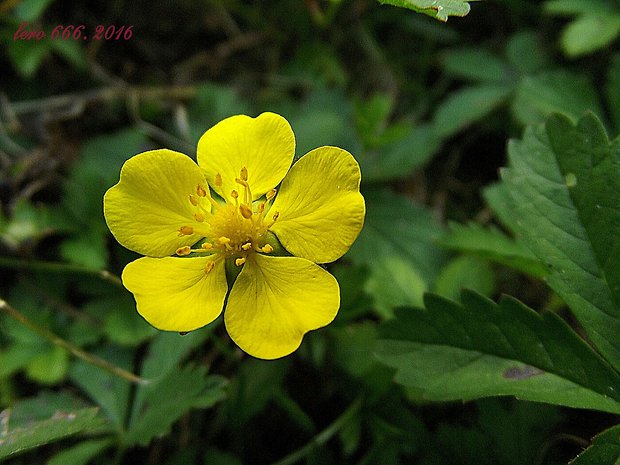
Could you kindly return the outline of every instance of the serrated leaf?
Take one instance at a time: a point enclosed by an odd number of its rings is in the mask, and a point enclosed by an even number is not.
[[[588,334],[592,342],[614,367],[620,368],[620,250],[620,139],[610,144],[600,122],[592,114],[584,116],[576,126],[567,117],[556,115],[549,118],[546,125],[527,129],[521,140],[511,141],[508,148],[510,167],[501,174],[504,184],[513,200],[514,230],[532,252],[552,270],[547,283],[569,306]]]
[[[129,382],[120,378],[97,367],[80,360],[73,365],[70,371],[70,377],[75,384],[81,387],[92,400],[102,408],[102,412],[113,424],[117,432],[123,432],[125,428],[125,421],[129,403],[131,386]],[[130,369],[133,356],[133,351],[110,347],[94,353],[124,369]]]
[[[0,412],[0,459],[45,444],[61,439],[87,429],[95,429],[101,426],[103,421],[98,415],[98,408],[89,406],[80,400],[65,393],[42,392],[36,398],[23,399],[16,403],[10,408]]]
[[[378,354],[380,360],[397,369],[396,379],[399,383],[416,388],[424,398],[432,400],[469,400],[480,397],[503,395],[513,395],[526,400],[538,401],[573,407],[620,413],[620,375],[609,366],[555,314],[547,313],[540,315],[513,298],[504,298],[497,304],[467,290],[462,295],[462,305],[428,293],[425,299],[426,310],[407,308],[396,309],[396,318],[383,324]]]
[[[387,4],[412,10],[421,13],[423,13],[445,22],[449,16],[457,16],[462,17],[468,14],[470,10],[470,2],[474,0],[393,0],[377,0],[382,4]]]
[[[147,445],[153,437],[168,433],[172,424],[192,408],[208,408],[224,398],[226,393],[225,388],[227,382],[224,378],[217,376],[207,376],[205,367],[185,367],[174,369],[164,378],[150,385],[142,386],[144,394],[140,410],[138,414],[133,420],[127,432],[123,437],[123,442],[128,445],[138,444]]]
[[[506,235],[496,228],[485,228],[473,222],[466,225],[461,225],[457,223],[449,223],[449,232],[437,240],[439,244],[451,250],[467,253],[496,262],[515,269],[534,277],[542,278],[548,274],[548,270],[528,248]]]
[[[597,435],[593,440],[591,445],[575,459],[569,465],[618,465],[620,462],[620,425],[617,425]]]

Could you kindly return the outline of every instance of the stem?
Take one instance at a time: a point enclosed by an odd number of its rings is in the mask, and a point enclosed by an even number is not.
[[[48,272],[67,273],[73,273],[94,276],[123,288],[120,278],[106,270],[98,270],[76,265],[57,262],[51,262],[31,260],[22,260],[0,257],[0,268],[4,268],[28,270]]]
[[[75,356],[93,365],[103,369],[119,377],[131,382],[139,384],[147,384],[149,381],[119,367],[95,355],[86,352],[80,348],[63,339],[47,329],[34,322],[17,310],[11,306],[4,300],[0,297],[0,310],[5,312],[11,317],[36,333],[45,338],[54,344],[66,350]]]
[[[333,437],[341,428],[345,426],[352,417],[360,410],[362,403],[361,397],[358,397],[347,409],[328,426],[314,437],[309,443],[278,461],[271,465],[292,465],[308,455],[316,448],[323,445]]]

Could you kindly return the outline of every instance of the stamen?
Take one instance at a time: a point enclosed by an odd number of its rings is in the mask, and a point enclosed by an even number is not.
[[[265,208],[265,203],[260,203],[258,206],[258,213],[261,214],[264,212]]]
[[[191,247],[189,246],[183,246],[185,247],[181,247],[176,250],[176,254],[180,256],[185,256],[190,254],[191,252]]]
[[[202,244],[201,248],[207,250],[211,250],[213,248],[213,244],[209,242],[206,242]]]
[[[214,268],[215,264],[215,262],[213,261],[209,261],[206,265],[203,271],[204,271],[205,274],[209,274],[210,271]]]
[[[194,232],[193,227],[189,226],[182,226],[178,231],[179,234],[177,235],[180,237],[188,235],[192,235]]]
[[[199,184],[196,188],[197,195],[201,197],[206,197],[207,193],[207,192],[203,186]]]
[[[267,201],[271,201],[275,196],[277,192],[278,191],[274,188],[267,192],[266,197]]]
[[[204,222],[205,218],[205,215],[201,213],[198,212],[194,214],[194,219],[198,222]]]
[[[246,219],[250,219],[251,218],[253,214],[251,209],[248,205],[244,204],[241,204],[239,207],[240,212],[242,216]]]
[[[231,241],[231,239],[227,237],[223,236],[218,239],[218,241],[219,243],[225,245],[229,244]]]
[[[245,166],[241,168],[240,175],[241,180],[246,181],[248,181],[248,171],[246,167]]]
[[[277,210],[273,216],[273,220],[274,222],[278,219],[279,215],[279,213]]]
[[[235,264],[236,266],[240,266],[244,264],[246,262],[246,258],[242,257],[235,259]]]
[[[251,242],[247,242],[241,246],[242,250],[247,251],[251,249],[252,248],[252,244]]]
[[[238,201],[238,197],[239,195],[237,191],[236,190],[232,190],[231,192],[231,196],[235,201],[235,206],[237,206],[239,205]]]
[[[270,244],[266,244],[260,249],[265,253],[269,253],[273,252],[274,249],[273,248]]]
[[[214,182],[215,186],[220,187],[222,186],[222,178],[220,173],[217,173],[215,176]]]
[[[189,195],[189,200],[192,205],[194,206],[198,206],[199,200],[192,194]]]

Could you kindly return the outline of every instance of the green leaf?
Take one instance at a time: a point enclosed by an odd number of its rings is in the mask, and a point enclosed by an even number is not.
[[[420,303],[423,292],[429,289],[447,256],[446,252],[435,246],[434,242],[441,233],[441,227],[429,211],[416,205],[404,196],[397,195],[385,190],[365,191],[367,213],[364,228],[347,256],[350,260],[359,265],[365,265],[369,271],[369,275],[365,290],[374,297],[379,311],[385,316],[391,315],[391,308],[396,305]]]
[[[488,50],[477,47],[478,48],[457,48],[451,49],[443,54],[441,61],[444,71],[454,76],[472,81],[480,81],[494,83],[501,83],[509,80],[511,72],[510,67],[502,60]]]
[[[454,259],[444,267],[435,284],[435,292],[447,298],[458,300],[463,289],[467,288],[478,292],[485,296],[489,296],[494,292],[496,285],[494,272],[486,261],[480,259],[475,257],[462,256]]]
[[[429,285],[416,268],[409,262],[396,255],[377,257],[364,289],[367,293],[373,296],[376,307],[380,314],[385,317],[392,317],[392,308],[405,305],[421,305],[424,292],[428,289]]]
[[[449,16],[457,16],[462,17],[468,14],[470,10],[469,2],[476,0],[393,0],[377,0],[382,4],[387,4],[412,10],[421,13],[423,13],[445,22]]]
[[[597,435],[593,440],[591,445],[575,459],[569,465],[618,465],[620,462],[620,425],[617,425]]]
[[[442,140],[437,135],[433,126],[428,124],[422,124],[410,128],[405,135],[392,142],[384,144],[375,149],[363,151],[354,154],[359,162],[365,183],[398,179],[408,177],[416,169],[424,165],[440,149]]]
[[[450,94],[450,96],[438,106],[433,119],[433,126],[438,137],[446,138],[464,129],[471,124],[481,119],[503,103],[512,90],[509,86],[490,84],[482,84],[475,87],[468,87]]]
[[[130,383],[97,367],[82,361],[77,361],[70,370],[70,377],[74,383],[82,388],[90,398],[102,408],[102,412],[110,420],[117,432],[124,432],[130,396]],[[133,351],[110,347],[93,353],[124,369],[130,369],[133,356]]]
[[[505,54],[511,65],[519,72],[525,74],[531,74],[550,66],[549,59],[541,40],[535,32],[526,30],[517,33],[511,37],[506,46]]]
[[[437,222],[430,211],[422,207],[415,205],[409,198],[384,190],[368,190],[364,192],[366,201],[367,213],[364,227],[358,238],[347,255],[350,260],[361,265],[366,265],[372,271],[378,257],[399,257],[405,261],[410,262],[427,283],[433,282],[446,258],[447,254],[434,245],[435,241],[442,233],[441,225]]]
[[[611,6],[607,0],[550,0],[545,3],[544,8],[546,12],[554,14],[569,15],[578,14],[599,13],[603,14],[612,12],[613,11]]]
[[[54,0],[23,0],[17,4],[14,11],[14,15],[20,20],[29,22],[37,20],[41,16],[45,10]]]
[[[65,393],[52,393],[44,392],[35,398],[25,399],[16,403],[10,408],[0,412],[0,459],[45,444],[70,436],[85,430],[93,430],[100,427],[104,421],[98,415],[98,408],[92,407]]]
[[[27,79],[32,78],[36,73],[44,59],[49,55],[51,45],[51,41],[47,40],[37,41],[29,41],[19,40],[9,42],[7,49],[7,53],[15,68],[21,76]]]
[[[425,298],[426,310],[403,308],[396,310],[396,319],[384,323],[381,328],[383,338],[380,342],[378,354],[381,361],[397,369],[396,381],[419,390],[422,397],[432,400],[470,400],[475,398],[502,395],[513,395],[523,399],[561,405],[620,413],[620,375],[612,369],[562,320],[553,313],[538,314],[513,298],[506,297],[496,304],[468,290],[462,294],[462,305],[428,293]]]
[[[45,465],[88,465],[94,457],[98,455],[114,444],[112,439],[96,439],[81,442],[71,447],[66,448],[53,456]]]
[[[149,385],[140,387],[144,392],[139,413],[133,420],[127,432],[122,438],[123,442],[128,445],[139,444],[146,446],[154,436],[169,434],[171,425],[188,411],[194,408],[209,408],[225,397],[227,380],[219,376],[206,376],[206,369],[202,367],[185,367],[183,368],[175,368],[164,377]]]
[[[569,24],[562,32],[561,41],[562,46],[566,54],[573,57],[587,54],[603,48],[615,40],[620,33],[620,15],[592,15],[588,14],[579,17]]]
[[[613,366],[620,369],[620,249],[620,140],[610,144],[601,123],[592,114],[584,116],[576,126],[567,118],[558,114],[549,118],[545,126],[527,129],[522,140],[511,141],[508,148],[510,167],[502,172],[502,179],[513,201],[513,212],[515,232],[540,260],[550,268],[549,285],[569,306],[586,331],[592,342]]]
[[[516,118],[525,124],[539,123],[552,113],[557,112],[564,113],[575,121],[587,111],[592,111],[601,114],[597,93],[589,80],[582,76],[561,70],[543,72],[537,75],[524,77],[518,86],[512,105],[512,110]]]
[[[609,111],[610,111],[612,121],[614,124],[616,131],[620,131],[620,54],[615,54],[612,58],[609,66],[605,88]]]
[[[461,252],[470,253],[478,257],[490,260],[512,268],[534,277],[541,278],[547,275],[548,271],[538,258],[526,247],[520,243],[510,238],[496,228],[485,228],[475,223],[464,225],[456,223],[449,223],[449,232],[438,239],[438,244],[452,250]]]
[[[57,346],[53,346],[49,350],[38,355],[29,362],[26,372],[29,378],[39,383],[49,385],[59,383],[66,377],[69,364],[69,353],[64,349]]]

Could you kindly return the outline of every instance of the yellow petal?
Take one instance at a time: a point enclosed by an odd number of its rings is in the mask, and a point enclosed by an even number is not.
[[[189,200],[189,195],[196,193],[197,185],[202,184],[206,187],[204,176],[198,166],[186,155],[168,150],[162,149],[141,153],[127,160],[121,169],[120,182],[108,190],[104,197],[104,213],[106,221],[114,237],[124,246],[136,252],[153,257],[161,257],[173,254],[180,247],[193,244],[203,237],[196,232],[179,237],[179,229],[184,226],[199,230],[201,226],[193,216],[196,210]]]
[[[329,324],[336,317],[340,300],[338,283],[335,278],[321,267],[307,260],[295,257],[274,257],[257,254],[253,254],[248,257],[243,269],[237,278],[229,296],[224,318],[228,334],[242,350],[255,357],[265,359],[274,359],[288,355],[298,348],[305,333]]]
[[[134,294],[138,311],[150,324],[159,329],[173,331],[191,331],[204,326],[216,319],[222,310],[227,287],[223,260],[214,261],[215,255],[201,257],[189,257],[185,258],[171,257],[158,258],[144,257],[130,263],[125,268],[122,275],[122,280],[125,287]],[[207,274],[204,270],[213,267]]]
[[[247,168],[248,182],[252,192],[253,200],[258,198],[280,183],[291,165],[295,149],[295,138],[289,123],[282,116],[272,113],[263,113],[256,118],[240,115],[230,117],[220,122],[205,132],[198,142],[197,156],[200,167],[204,169],[208,182],[217,193],[225,199],[229,199],[232,190],[242,192],[243,188],[234,180],[239,177],[243,167]],[[215,179],[218,173],[221,177],[221,186],[216,186]]]
[[[365,202],[359,190],[361,176],[359,166],[351,154],[341,148],[325,146],[313,150],[298,160],[284,179],[279,192],[269,213],[279,212],[278,219],[270,229],[274,232],[284,247],[295,256],[303,257],[318,263],[326,263],[336,260],[348,250],[357,237],[364,223],[365,211]]]

